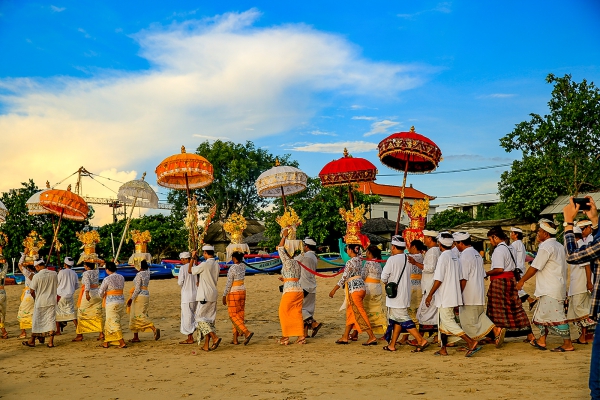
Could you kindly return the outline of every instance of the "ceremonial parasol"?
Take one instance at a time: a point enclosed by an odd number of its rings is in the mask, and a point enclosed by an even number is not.
[[[378,146],[379,153],[379,157],[382,163],[390,168],[404,172],[403,183],[395,233],[398,234],[401,215],[403,207],[404,195],[406,184],[407,173],[427,173],[436,169],[442,158],[442,154],[439,148],[434,142],[422,135],[415,132],[414,126],[412,126],[409,132],[394,133],[380,142]]]
[[[306,189],[308,179],[306,174],[297,168],[289,166],[281,166],[278,159],[276,159],[276,165],[272,168],[262,173],[258,178],[255,183],[259,197],[282,197],[284,208],[287,208],[286,196],[295,194],[301,192]]]
[[[51,212],[45,208],[40,205],[40,195],[46,191],[50,189],[50,185],[48,181],[46,183],[46,189],[35,193],[27,200],[26,205],[29,215],[38,215],[51,214]]]
[[[76,194],[71,192],[71,185],[69,185],[67,190],[55,189],[50,189],[41,193],[39,203],[42,207],[54,214],[59,215],[59,219],[56,227],[48,256],[48,261],[52,253],[53,248],[55,244],[62,219],[77,221],[83,221],[87,218],[89,211],[88,205],[83,198]]]
[[[188,200],[188,219],[185,221],[191,234],[189,238],[191,250],[196,250],[198,232],[196,200],[192,198],[190,190],[203,188],[211,184],[214,180],[213,173],[213,167],[211,163],[203,157],[192,153],[186,153],[184,146],[181,146],[181,153],[169,157],[164,160],[156,167],[157,183],[161,186],[172,189],[186,189]]]
[[[131,220],[134,209],[136,206],[147,208],[158,208],[158,197],[155,192],[145,180],[146,172],[144,172],[142,178],[139,180],[133,180],[125,183],[120,187],[117,195],[118,199],[126,204],[131,204],[131,208],[129,216],[127,219],[117,252],[114,258],[114,262],[116,262],[119,254]]]
[[[8,210],[4,204],[0,201],[0,223],[5,222],[6,217],[8,214]]]
[[[377,168],[371,162],[363,158],[355,158],[351,156],[345,147],[342,158],[330,162],[324,166],[319,175],[322,185],[326,187],[342,185],[348,185],[351,210],[354,208],[353,199],[352,184],[362,182],[372,182],[376,180]]]

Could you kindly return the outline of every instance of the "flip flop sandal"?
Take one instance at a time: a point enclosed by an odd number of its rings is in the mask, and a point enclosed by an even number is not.
[[[248,335],[249,336],[245,338],[244,343],[243,341],[244,346],[248,345],[250,341],[254,334],[254,332],[252,332]]]
[[[216,350],[219,346],[222,340],[222,338],[218,338],[216,342],[213,343],[213,345],[211,345],[209,349],[212,351],[212,350]]]
[[[53,345],[47,344],[45,345],[49,348],[53,348],[57,346]]]
[[[479,352],[482,348],[482,346],[480,346],[473,349],[470,349],[465,355],[465,357],[472,357],[475,353]]]
[[[537,349],[545,351],[549,349],[546,348],[548,347],[542,346],[538,344],[536,339],[534,339],[533,342],[529,342],[530,345]]]
[[[565,349],[561,346],[558,347],[553,349],[552,348],[551,352],[558,352],[562,353],[566,352],[570,352],[574,351],[574,349],[568,350]]]
[[[311,337],[315,337],[318,332],[322,326],[323,324],[324,323],[320,323],[313,329],[312,330]]]
[[[416,348],[415,349],[410,352],[412,353],[419,353],[423,352],[426,348],[430,346],[430,343],[426,343],[425,345],[421,346],[416,346]]]
[[[190,342],[182,341],[178,343],[181,344],[186,345],[191,344],[195,344],[195,342]]]
[[[159,340],[161,335],[161,333],[160,328],[159,330],[157,327],[156,332],[154,336],[155,341]]]
[[[390,349],[387,345],[385,346],[383,346],[383,350],[391,352],[394,352],[398,350],[396,349],[392,349],[394,350]]]
[[[348,345],[349,343],[349,341],[346,341],[338,340],[334,343],[342,345]]]
[[[436,351],[434,354],[434,356],[442,356],[446,357],[444,356],[450,356],[447,354],[441,354],[440,351]]]
[[[574,343],[582,345],[587,345],[590,343],[588,342],[581,342],[578,338],[575,342],[574,340]]]
[[[22,344],[23,345],[29,347],[35,347],[35,344],[31,344],[27,341],[23,341]]]
[[[496,348],[500,348],[504,342],[505,337],[506,333],[506,329],[504,328],[502,328],[500,334],[495,338],[496,344]]]
[[[376,346],[378,344],[376,339],[375,341],[363,343],[362,345],[365,346]]]
[[[127,341],[130,343],[140,343],[141,341],[142,340],[137,340],[131,339]],[[181,341],[180,344],[182,344]]]
[[[108,349],[110,346],[109,345],[105,346],[101,344],[102,345],[97,346],[105,349]]]

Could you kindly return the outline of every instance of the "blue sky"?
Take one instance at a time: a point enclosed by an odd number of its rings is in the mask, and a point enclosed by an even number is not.
[[[155,183],[154,168],[163,158],[177,152],[181,144],[193,149],[202,139],[224,138],[236,141],[250,140],[276,154],[291,153],[309,175],[316,176],[324,164],[340,156],[344,145],[356,156],[366,157],[377,165],[381,174],[395,173],[378,162],[376,144],[388,135],[411,127],[438,143],[444,156],[439,171],[505,164],[521,155],[504,153],[497,141],[532,112],[544,113],[551,89],[544,79],[549,72],[597,82],[600,74],[600,7],[596,1],[384,2],[344,2],[305,1],[298,5],[290,2],[106,1],[90,2],[68,1],[32,2],[19,0],[0,2],[0,167],[4,171],[0,190],[11,188],[32,176],[40,186],[46,179],[56,183],[82,165],[99,174],[121,180],[132,179],[147,170],[149,182]],[[466,173],[409,176],[409,183],[428,194],[440,197],[438,204],[493,198],[497,196],[448,197],[495,192],[502,168]],[[378,183],[401,184],[401,176],[381,176]],[[83,189],[91,195],[110,195],[91,183]]]

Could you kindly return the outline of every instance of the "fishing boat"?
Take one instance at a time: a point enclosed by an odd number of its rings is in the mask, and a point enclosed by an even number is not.
[[[341,259],[343,260],[344,264],[352,258],[346,253],[345,248],[346,246],[342,238],[338,239],[338,244],[340,252]],[[381,257],[382,260],[386,260],[392,255],[388,252],[382,252]]]
[[[170,279],[174,277],[172,273],[173,265],[171,264],[150,264],[149,268],[151,275],[151,279]],[[135,267],[128,264],[119,264],[116,273],[123,276],[126,281],[132,281],[135,277],[138,271]],[[99,280],[102,281],[107,275],[105,267],[99,267]],[[76,267],[72,269],[77,273],[80,279],[85,270],[84,267]]]

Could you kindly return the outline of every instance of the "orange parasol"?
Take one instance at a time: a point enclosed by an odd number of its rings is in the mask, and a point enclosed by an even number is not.
[[[156,167],[155,172],[157,176],[157,184],[170,189],[186,189],[188,200],[188,216],[186,223],[190,232],[189,239],[191,250],[196,250],[198,232],[196,199],[192,199],[190,190],[203,188],[211,184],[214,181],[212,164],[202,156],[192,153],[186,153],[185,147],[181,146],[181,153],[169,157],[164,160]]]
[[[58,223],[56,227],[48,256],[49,261],[53,248],[55,244],[62,219],[77,221],[84,221],[87,217],[89,212],[89,208],[85,200],[75,193],[71,192],[71,185],[69,185],[67,190],[55,189],[46,190],[40,194],[39,205],[54,214],[59,215]]]

